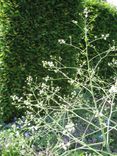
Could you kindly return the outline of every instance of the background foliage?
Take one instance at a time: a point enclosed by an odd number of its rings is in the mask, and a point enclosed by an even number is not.
[[[104,35],[109,34],[109,37],[105,38],[105,40],[99,40],[93,43],[93,44],[95,47],[91,49],[90,55],[91,59],[94,55],[94,53],[97,53],[98,57],[95,60],[95,64],[99,61],[100,57],[98,54],[100,54],[103,52],[104,52],[112,45],[114,46],[117,42],[117,10],[116,8],[111,6],[107,3],[103,2],[103,1],[101,2],[97,0],[91,1],[93,0],[86,0],[85,7],[87,7],[89,11],[90,10],[89,14],[94,17],[96,17],[91,21],[93,22],[92,27],[89,34],[90,38],[101,37],[98,35]],[[117,69],[116,62],[114,66],[114,64],[117,60],[117,53],[116,51],[112,51],[112,52],[108,54],[108,56],[103,59],[99,66],[98,71],[99,74],[105,81],[112,80],[113,77],[117,76],[117,75],[114,75],[114,73],[116,74]],[[104,57],[105,56],[105,52],[103,55],[100,56]],[[113,65],[112,63],[113,61]]]
[[[75,27],[71,21],[73,19],[79,20],[79,16],[80,2],[79,0],[66,2],[67,1],[58,1],[54,0],[48,1],[37,1],[39,0],[29,1],[31,0],[24,1],[14,0],[16,1],[9,0],[1,1],[1,7],[4,13],[1,18],[5,20],[8,24],[7,25],[5,36],[5,45],[4,51],[2,51],[3,55],[4,69],[3,79],[4,87],[2,93],[2,102],[1,104],[3,108],[4,115],[7,120],[11,118],[12,114],[15,115],[17,111],[13,107],[11,110],[11,102],[10,95],[17,94],[21,95],[23,87],[25,84],[26,77],[30,75],[34,78],[38,76],[38,81],[42,81],[42,78],[48,75],[53,75],[53,72],[48,73],[42,66],[42,61],[46,61],[50,60],[50,56],[56,57],[58,59],[59,57],[63,58],[61,62],[67,66],[74,66],[76,63],[76,52],[65,46],[61,46],[58,42],[58,38],[68,38],[69,35],[73,35],[72,36],[77,39],[74,42],[78,42],[77,37],[80,33],[80,30]],[[62,92],[66,92],[68,89],[68,85],[66,84]],[[59,85],[64,85],[65,81],[59,82]],[[74,73],[73,71],[70,73],[71,77]]]

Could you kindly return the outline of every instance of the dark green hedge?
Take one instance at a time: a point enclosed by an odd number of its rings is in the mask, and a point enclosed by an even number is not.
[[[90,49],[89,54],[90,58],[91,58],[98,53],[100,54],[105,51],[109,49],[110,45],[114,45],[114,43],[115,41],[115,45],[117,45],[117,8],[114,7],[105,2],[98,0],[88,0],[84,1],[86,2],[84,6],[88,8],[90,18],[95,16],[96,14],[97,16],[95,19],[92,23],[93,27],[92,26],[92,30],[90,30],[89,38],[94,40],[95,36],[99,37],[102,35],[109,34],[109,36],[106,40],[102,39],[95,42],[92,45],[96,47],[97,53],[94,49]],[[97,71],[100,77],[104,80],[110,81],[111,79],[113,82],[113,78],[116,77],[117,66],[115,65],[109,65],[111,62],[112,64],[112,60],[116,60],[117,62],[117,51],[113,51],[107,55],[108,56],[104,58],[99,65],[98,71]],[[100,57],[98,57],[92,61],[96,63],[95,64],[99,61]],[[105,53],[102,55],[101,56],[103,57],[107,54]],[[113,41],[114,39],[114,42]]]
[[[26,86],[25,81],[27,76],[31,75],[33,78],[38,77],[39,83],[42,79],[42,78],[48,75],[53,75],[53,73],[50,73],[42,67],[42,61],[46,60],[50,60],[50,55],[62,58],[62,63],[67,66],[75,66],[76,62],[76,57],[77,51],[67,47],[58,43],[58,39],[68,39],[69,35],[70,35],[74,38],[74,42],[78,42],[80,31],[71,21],[74,19],[80,22],[79,13],[80,8],[81,10],[81,0],[64,1],[64,0],[58,1],[60,0],[2,0],[0,3],[4,13],[1,18],[7,23],[7,27],[5,30],[4,49],[5,50],[1,52],[4,54],[3,60],[4,68],[2,75],[3,84],[4,84],[2,91],[1,108],[2,108],[3,116],[6,120],[10,120],[12,117],[17,115],[17,111],[11,103],[12,103],[10,96],[16,94],[14,95],[22,96],[23,86]],[[61,81],[56,84],[62,87],[62,93],[67,94],[65,92],[69,90],[69,86],[66,81]],[[75,71],[70,71],[69,74],[72,77]]]

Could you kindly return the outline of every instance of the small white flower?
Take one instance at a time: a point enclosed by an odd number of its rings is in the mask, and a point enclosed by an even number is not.
[[[59,144],[59,147],[64,148],[62,149],[67,150],[67,148],[65,144],[64,143],[60,143],[62,144]]]
[[[59,147],[64,148],[62,149],[67,150],[70,146],[70,142],[64,143],[65,142],[61,142],[59,145]]]
[[[87,19],[88,16],[88,8],[85,8],[84,10],[84,14]]]
[[[60,39],[57,41],[61,44],[65,44],[66,43],[64,39]]]
[[[68,135],[66,134],[68,133],[66,129],[64,130],[63,130],[62,134],[64,135]],[[63,107],[62,106],[62,108],[63,108]]]
[[[88,17],[88,13],[86,13],[85,15],[86,19]]]
[[[27,95],[30,97],[34,96],[30,93],[30,94]]]
[[[24,100],[24,104],[27,105],[29,105],[30,104],[28,100]]]
[[[106,34],[106,37],[109,37],[109,34]]]
[[[54,63],[50,61],[48,61],[48,66],[50,67],[54,67]]]
[[[19,97],[15,95],[11,96],[11,97],[13,101],[18,101],[19,99]]]
[[[66,145],[68,148],[70,146],[70,142],[67,142]]]
[[[73,96],[76,96],[77,95],[76,91],[74,91],[70,94]]]
[[[32,82],[33,80],[32,76],[28,76],[27,79],[28,82]]]
[[[104,34],[100,35],[103,37],[104,37]]]
[[[73,83],[74,85],[74,80],[68,80],[68,83],[72,85]]]
[[[117,61],[116,62],[115,60],[114,65],[117,65]]]
[[[113,93],[117,93],[117,86],[113,85],[112,86],[109,90],[109,93],[112,94]]]
[[[45,92],[42,90],[40,90],[39,93],[42,94]]]
[[[104,34],[106,35],[102,34],[101,36],[105,41],[109,36],[109,34]]]
[[[88,30],[85,26],[84,31],[87,32],[88,32]]]
[[[43,79],[47,82],[48,81],[50,77],[48,75]]]
[[[74,20],[72,20],[72,23],[77,24],[78,24],[78,22]]]
[[[108,38],[104,37],[104,41],[105,40]]]
[[[46,67],[47,63],[46,61],[42,61],[43,67]]]
[[[47,87],[45,83],[42,83],[41,86],[42,88],[46,88]]]
[[[65,129],[69,132],[74,132],[75,130],[74,124],[72,122],[68,124],[65,126]]]
[[[116,49],[117,48],[113,45],[111,48],[112,51],[115,51]]]
[[[84,10],[84,14],[88,12],[88,8],[86,7]]]

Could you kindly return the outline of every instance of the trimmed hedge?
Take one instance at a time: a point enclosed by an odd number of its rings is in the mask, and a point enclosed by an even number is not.
[[[48,75],[56,76],[50,72],[50,73],[42,67],[42,61],[46,61],[50,60],[50,56],[62,57],[62,63],[67,66],[76,66],[76,57],[77,51],[67,47],[58,43],[58,39],[68,39],[69,34],[74,38],[74,42],[78,42],[78,35],[80,35],[80,31],[71,21],[74,19],[80,22],[79,11],[82,7],[81,0],[66,1],[52,0],[1,0],[1,7],[4,13],[1,18],[7,22],[7,27],[5,31],[4,51],[2,53],[4,54],[3,61],[4,67],[4,71],[2,75],[3,84],[4,84],[2,91],[1,108],[3,113],[1,117],[8,121],[12,119],[13,117],[18,115],[18,112],[15,107],[11,105],[12,101],[10,96],[16,94],[14,95],[22,96],[22,92],[23,88],[26,84],[25,83],[26,78],[30,75],[34,78],[38,77],[38,82],[42,81],[42,78]],[[62,87],[61,92],[65,94],[70,89],[67,81],[61,81],[56,84]],[[75,71],[70,71],[69,74],[73,78]]]
[[[105,51],[109,49],[110,45],[114,45],[114,41],[116,46],[117,44],[117,8],[114,7],[110,5],[106,2],[100,2],[100,0],[88,0],[84,1],[86,2],[84,6],[88,8],[90,11],[89,15],[93,18],[96,14],[97,16],[93,22],[92,21],[93,28],[92,26],[92,30],[90,30],[89,37],[94,40],[95,36],[99,37],[102,35],[109,34],[109,36],[106,40],[102,39],[95,42],[93,44],[96,48],[97,52],[93,49],[90,49],[89,57],[91,58],[98,52],[100,54]],[[113,78],[116,77],[117,66],[115,65],[110,65],[113,61],[117,62],[117,51],[113,51],[106,56],[101,62],[98,67],[98,71],[97,71],[100,77],[105,81],[113,81]],[[99,56],[92,62],[95,62],[95,64],[99,61],[100,57],[100,56]],[[107,54],[105,52],[101,57],[103,57]]]

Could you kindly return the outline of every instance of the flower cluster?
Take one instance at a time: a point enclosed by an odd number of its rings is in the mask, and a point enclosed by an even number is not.
[[[59,147],[65,150],[67,150],[70,146],[70,142],[64,143],[65,142],[61,142],[59,145]]]
[[[10,96],[13,101],[21,102],[23,98],[21,96],[20,99],[17,95],[14,95]]]
[[[112,94],[117,94],[117,78],[115,81],[115,84],[111,86],[110,90],[109,88],[109,93]]]
[[[50,67],[51,68],[55,67],[54,63],[51,61],[42,61],[43,67],[45,68]]]
[[[109,36],[109,34],[104,34],[106,35],[103,34],[101,35],[102,39],[106,40]]]
[[[86,19],[88,16],[88,11],[89,13],[87,6],[84,10],[84,15]]]
[[[117,86],[114,85],[113,84],[109,90],[109,93],[111,94],[115,93],[113,94],[117,94]]]
[[[73,133],[75,130],[75,126],[73,122],[71,122],[66,125],[65,126],[65,130],[64,128],[63,134],[66,135],[68,133]]]
[[[61,44],[65,44],[66,43],[64,39],[60,39],[57,41]]]

